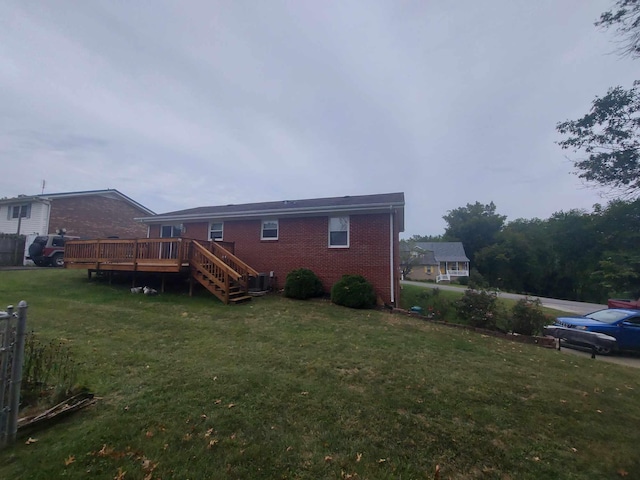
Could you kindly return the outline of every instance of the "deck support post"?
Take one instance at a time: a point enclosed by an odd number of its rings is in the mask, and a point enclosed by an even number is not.
[[[162,273],[161,280],[161,293],[164,293],[165,291],[165,280],[166,274],[164,273]]]
[[[193,295],[193,276],[191,273],[189,276],[189,296],[192,297]]]
[[[108,282],[110,286],[112,283],[113,271],[109,271],[108,280],[109,278]]]

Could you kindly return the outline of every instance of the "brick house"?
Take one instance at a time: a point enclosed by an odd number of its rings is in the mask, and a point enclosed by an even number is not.
[[[186,237],[192,239],[233,243],[234,255],[256,270],[267,275],[278,288],[282,288],[287,274],[292,270],[304,267],[312,270],[320,277],[326,291],[344,274],[361,274],[373,284],[380,301],[389,304],[398,304],[400,274],[399,235],[404,229],[404,193],[392,193],[375,195],[353,196],[232,205],[201,207],[166,213],[138,219],[148,227],[148,238]]]
[[[128,238],[146,236],[147,228],[134,219],[142,216],[155,215],[152,211],[115,189],[35,195],[31,196],[22,195],[17,197],[0,200],[0,233],[31,235],[44,235],[55,232],[62,228],[66,229],[66,234],[90,238],[115,236]]]

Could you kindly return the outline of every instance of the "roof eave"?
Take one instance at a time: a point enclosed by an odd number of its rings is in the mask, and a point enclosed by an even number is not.
[[[254,218],[294,216],[317,215],[337,213],[383,213],[395,209],[400,209],[404,210],[404,202],[393,202],[391,203],[336,206],[330,206],[280,209],[258,210],[250,210],[237,212],[221,213],[212,212],[193,214],[156,215],[152,217],[142,217],[134,219],[142,223],[160,223],[166,221],[190,221],[220,219],[247,219]],[[400,222],[400,231],[404,231],[404,220]]]

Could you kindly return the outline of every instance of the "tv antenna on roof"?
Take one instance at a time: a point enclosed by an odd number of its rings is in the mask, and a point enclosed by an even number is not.
[[[45,187],[46,183],[46,182],[43,178],[41,188],[41,194],[45,193],[44,192]]]

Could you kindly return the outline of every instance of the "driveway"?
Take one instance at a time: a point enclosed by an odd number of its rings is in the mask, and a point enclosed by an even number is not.
[[[539,299],[544,307],[571,313],[578,315],[584,315],[607,307],[606,305],[587,303],[533,296],[528,296],[528,298]],[[408,281],[402,281],[401,284],[411,285],[426,288],[438,288],[442,290],[446,290],[463,292],[467,288],[449,285]],[[498,292],[498,297],[503,298],[517,300],[527,297],[523,295],[503,292]]]

